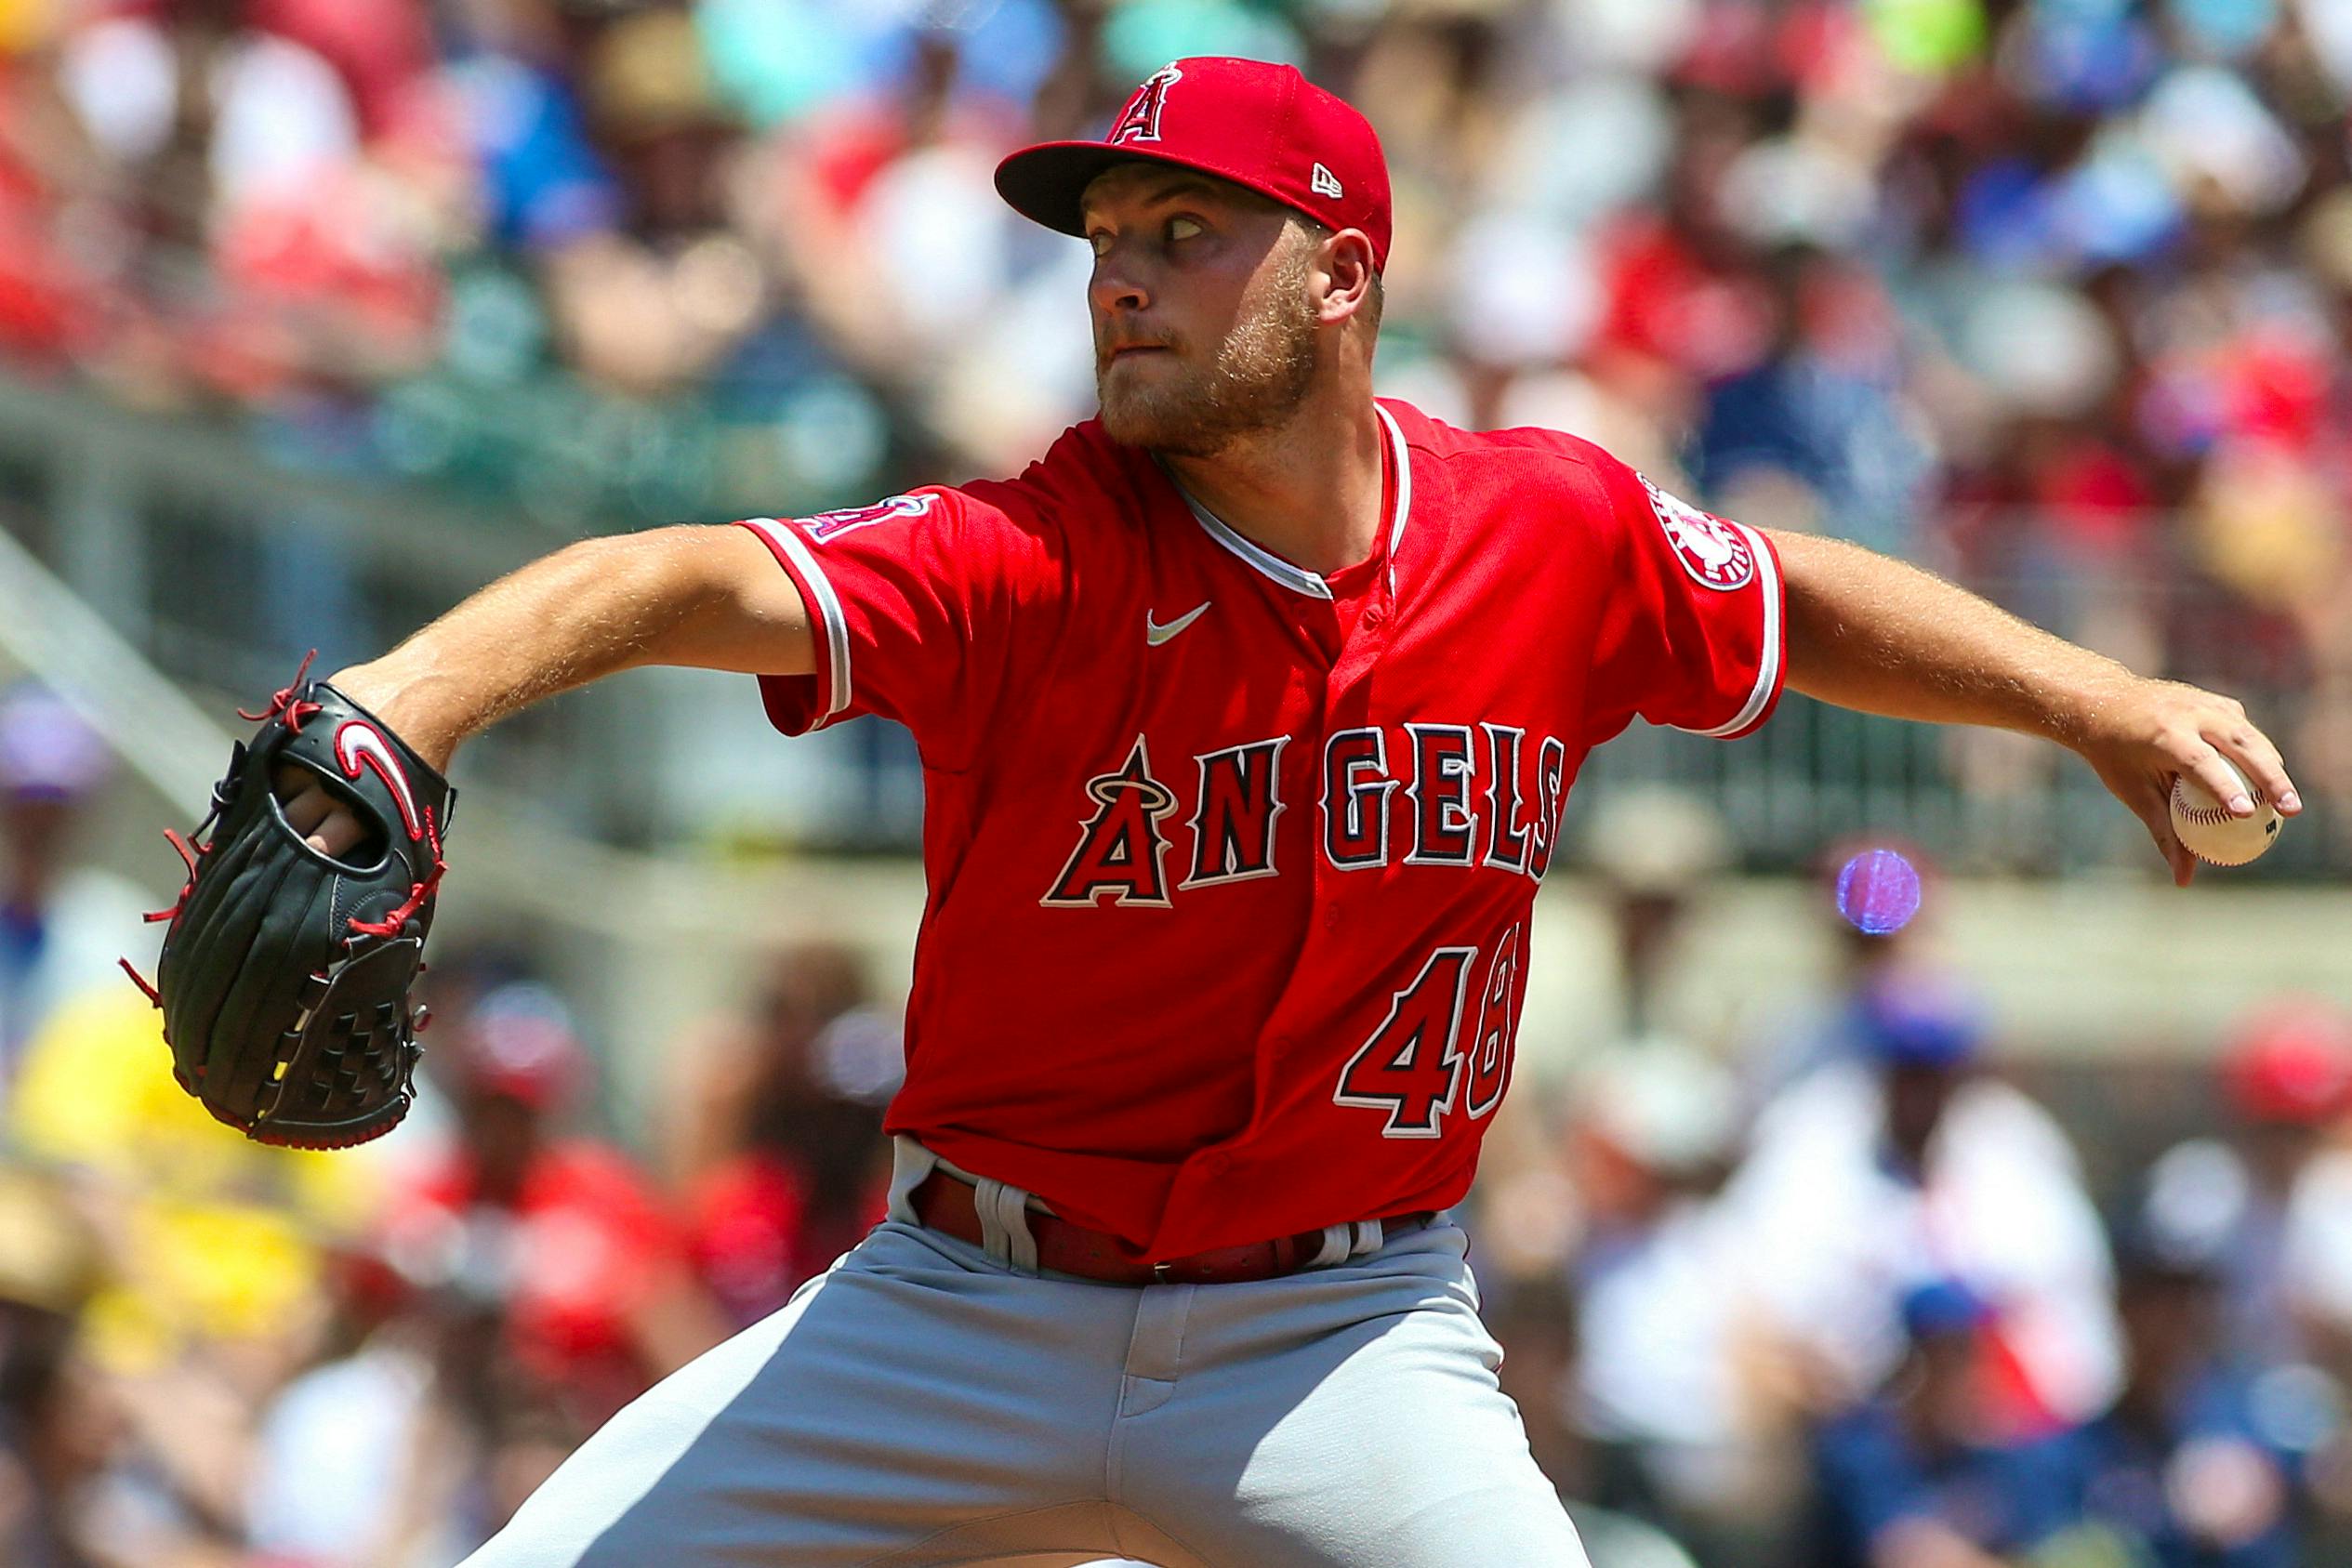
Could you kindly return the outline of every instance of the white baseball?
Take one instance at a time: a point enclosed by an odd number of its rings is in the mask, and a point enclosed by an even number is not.
[[[2270,849],[2279,831],[2282,819],[2262,790],[2249,782],[2236,766],[2224,758],[2219,763],[2253,800],[2255,809],[2250,816],[2237,818],[2198,781],[2186,773],[2177,776],[2169,800],[2172,826],[2183,845],[2197,858],[2215,865],[2240,865],[2254,860]]]

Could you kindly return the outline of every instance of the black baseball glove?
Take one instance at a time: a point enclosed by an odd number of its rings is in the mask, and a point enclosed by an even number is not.
[[[188,864],[188,878],[173,906],[147,917],[169,922],[153,986],[123,966],[161,1009],[178,1082],[216,1117],[262,1143],[311,1149],[347,1148],[389,1132],[408,1111],[424,1010],[409,1002],[443,867],[442,845],[456,791],[386,726],[325,681],[304,681],[309,660],[262,715],[257,734],[237,745],[192,842],[166,833]],[[273,784],[289,769],[309,771],[351,808],[368,832],[344,860],[323,855],[289,825]]]

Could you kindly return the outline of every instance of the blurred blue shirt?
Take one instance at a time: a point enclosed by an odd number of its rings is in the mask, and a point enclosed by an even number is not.
[[[2192,1381],[2155,1429],[2127,1419],[2119,1408],[2091,1423],[2078,1435],[2084,1469],[2084,1506],[2090,1516],[2112,1526],[2145,1548],[2155,1568],[2293,1568],[2301,1561],[2293,1495],[2299,1479],[2299,1456],[2275,1443],[2256,1416],[2254,1377],[2215,1366]],[[2178,1515],[2167,1469],[2189,1444],[2215,1441],[2239,1443],[2274,1466],[2288,1496],[2279,1519],[2268,1530],[2235,1547],[2220,1548],[2190,1534]]]
[[[1817,1485],[1823,1523],[1821,1568],[1867,1568],[1870,1541],[1903,1519],[1935,1519],[1986,1550],[1997,1553],[2027,1551],[2080,1521],[2083,1452],[2069,1435],[2003,1445],[1966,1445],[1937,1455],[1914,1443],[1891,1399],[1875,1399],[1823,1424],[1813,1439]]]

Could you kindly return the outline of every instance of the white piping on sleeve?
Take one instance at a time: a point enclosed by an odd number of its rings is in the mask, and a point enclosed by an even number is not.
[[[1770,700],[1775,690],[1783,655],[1781,591],[1777,560],[1764,541],[1751,528],[1736,522],[1729,524],[1741,534],[1755,559],[1764,607],[1763,645],[1755,683],[1744,705],[1728,721],[1711,729],[1685,731],[1711,738],[1732,736],[1754,722]]]
[[[811,588],[816,601],[811,608],[823,626],[826,642],[830,680],[826,709],[813,728],[820,727],[849,708],[852,697],[850,649],[845,618],[834,588],[804,540],[794,531],[773,519],[751,520],[798,568]]]

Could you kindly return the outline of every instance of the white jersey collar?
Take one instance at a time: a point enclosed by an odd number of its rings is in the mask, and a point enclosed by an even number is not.
[[[1324,578],[1277,556],[1229,526],[1196,499],[1163,464],[1163,468],[1198,523],[1212,540],[1262,574],[1292,591],[1328,601],[1333,596]],[[1412,486],[1408,450],[1399,427],[1386,409],[1375,403],[1375,410],[1390,443],[1396,480],[1388,535],[1388,581],[1394,593],[1395,554],[1409,518]]]

